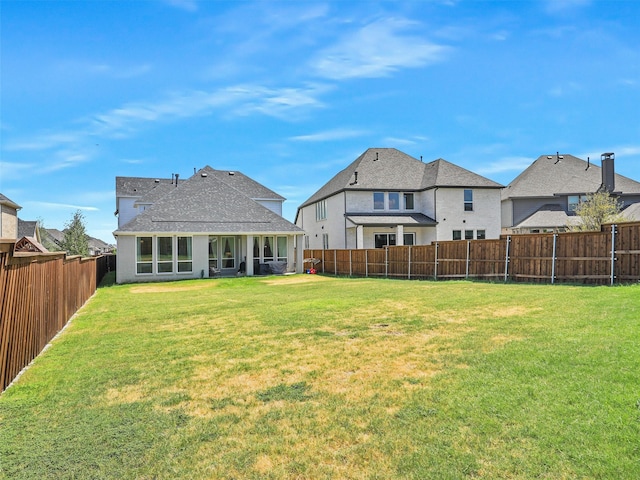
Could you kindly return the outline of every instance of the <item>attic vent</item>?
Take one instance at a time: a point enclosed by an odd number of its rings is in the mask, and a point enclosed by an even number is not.
[[[155,183],[157,184],[161,182],[160,181],[159,179],[155,179],[154,182]]]
[[[201,174],[201,178],[202,176],[203,178],[208,176],[209,175],[205,172],[202,172]]]
[[[227,173],[231,176],[235,175],[235,172],[231,171]]]

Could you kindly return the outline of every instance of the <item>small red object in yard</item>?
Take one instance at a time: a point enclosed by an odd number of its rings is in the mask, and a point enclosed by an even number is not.
[[[316,274],[317,272],[317,270],[312,268],[312,269],[309,270],[309,273],[312,274]]]

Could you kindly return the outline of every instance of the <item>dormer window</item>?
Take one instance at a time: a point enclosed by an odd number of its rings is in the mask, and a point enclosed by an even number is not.
[[[407,210],[413,210],[414,208],[414,194],[412,193],[404,193],[404,209]]]

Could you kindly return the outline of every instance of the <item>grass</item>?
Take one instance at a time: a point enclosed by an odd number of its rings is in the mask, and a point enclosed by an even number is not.
[[[0,399],[0,478],[273,479],[577,478],[612,479],[640,478],[640,286],[592,287],[348,279],[301,275],[295,276],[184,281],[174,283],[113,286],[106,282],[75,318],[70,326]]]

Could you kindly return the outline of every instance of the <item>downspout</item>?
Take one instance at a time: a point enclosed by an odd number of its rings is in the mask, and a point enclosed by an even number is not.
[[[344,216],[344,249],[348,248],[347,239],[347,227],[346,208],[347,204],[346,193],[346,189],[343,193],[344,201],[343,218]],[[356,241],[357,243],[357,239],[356,237]],[[356,243],[356,247],[357,249],[357,245]]]

